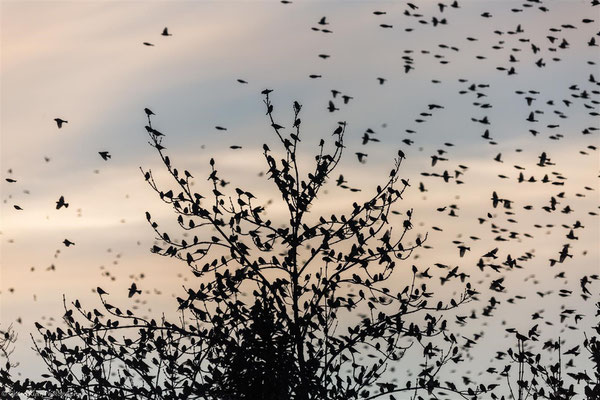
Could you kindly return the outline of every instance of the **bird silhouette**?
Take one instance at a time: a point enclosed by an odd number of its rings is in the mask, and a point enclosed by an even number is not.
[[[58,210],[62,208],[63,207],[67,208],[69,207],[69,203],[66,203],[64,197],[65,196],[60,196],[59,200],[56,203],[56,209]]]
[[[327,108],[329,112],[333,112],[339,110],[332,101],[329,101],[328,106]]]
[[[100,287],[98,287],[97,286],[96,291],[100,296],[104,295],[108,295],[109,294]]]
[[[136,293],[139,294],[141,294],[141,290],[137,289],[137,286],[135,282],[132,282],[132,283],[128,290],[128,298],[129,298],[133,297]]]
[[[54,120],[56,123],[58,128],[61,129],[63,125],[64,124],[69,122],[60,118],[55,118]]]

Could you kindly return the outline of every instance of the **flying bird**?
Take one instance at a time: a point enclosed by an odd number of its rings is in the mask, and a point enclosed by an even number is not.
[[[67,208],[69,207],[69,203],[66,203],[64,197],[65,196],[60,196],[59,200],[56,203],[56,209],[58,210],[62,208],[63,207]]]
[[[136,293],[139,294],[141,294],[141,290],[138,290],[135,282],[133,282],[129,288],[128,291],[128,298],[129,298],[133,297]]]
[[[67,123],[69,122],[60,118],[55,118],[54,120],[56,123],[59,129],[62,128],[63,124]]]

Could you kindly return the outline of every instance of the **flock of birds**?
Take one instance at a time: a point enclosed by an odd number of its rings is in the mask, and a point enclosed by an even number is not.
[[[469,320],[492,315],[502,302],[497,295],[510,293],[506,283],[508,271],[524,270],[524,264],[534,259],[535,253],[511,254],[510,245],[535,237],[516,220],[521,211],[532,213],[541,212],[535,217],[545,222],[532,225],[537,229],[556,230],[564,232],[564,243],[545,264],[550,268],[568,262],[574,257],[573,246],[583,234],[583,228],[597,229],[597,210],[579,210],[574,204],[577,199],[596,194],[597,182],[577,188],[567,185],[567,178],[541,142],[532,145],[539,155],[527,165],[508,166],[507,154],[500,151],[489,161],[490,165],[507,165],[497,179],[510,181],[537,190],[543,185],[547,193],[545,205],[524,204],[499,190],[490,189],[488,207],[474,222],[487,229],[496,244],[475,259],[475,265],[458,268],[447,262],[437,262],[419,270],[418,279],[430,280],[439,275],[439,284],[443,285],[452,277],[458,276],[464,281],[478,272],[486,274],[490,295],[480,310],[454,317],[456,324],[462,326]],[[590,59],[586,63],[597,71],[588,73],[585,79],[574,77],[574,82],[554,82],[555,87],[563,91],[561,98],[552,97],[539,89],[524,89],[514,92],[515,98],[523,107],[522,128],[527,139],[541,141],[545,138],[555,141],[569,139],[561,132],[560,120],[576,115],[582,120],[579,134],[590,138],[590,144],[579,151],[579,157],[598,156],[598,107],[600,103],[600,82],[595,61]],[[521,65],[527,60],[541,71],[569,57],[568,51],[575,44],[572,32],[598,22],[591,18],[581,18],[578,23],[571,21],[548,29],[544,38],[527,36],[528,27],[522,23],[509,30],[492,30],[497,39],[487,50],[494,55],[500,54],[505,61],[489,73],[503,73],[508,80],[519,74]],[[424,195],[438,185],[464,185],[470,167],[459,162],[454,164],[452,153],[457,144],[445,142],[428,155],[430,169],[421,172],[417,190]],[[455,94],[472,100],[469,120],[480,132],[479,142],[486,147],[499,145],[490,114],[495,107],[502,107],[489,98],[490,83],[459,79],[460,90]],[[417,2],[407,2],[402,12],[403,17],[417,22],[416,27],[406,27],[403,31],[410,32],[424,26],[434,29],[455,23],[456,11],[464,7],[460,1],[438,3],[436,7],[423,7]],[[569,271],[552,272],[553,278],[564,281],[564,288],[557,291],[540,289],[535,292],[540,299],[556,293],[562,299],[578,294],[582,300],[600,301],[591,286],[600,279],[600,272],[578,276],[578,287],[573,287],[567,276],[578,273],[574,264]],[[324,108],[333,115],[360,98],[357,94],[350,94],[338,89],[329,89]],[[359,137],[361,149],[354,152],[358,166],[369,163],[369,150],[383,141],[374,129],[368,128]],[[449,64],[453,56],[466,49],[442,43],[436,50],[420,50],[421,56],[442,65]],[[460,260],[475,250],[474,244],[484,239],[474,234],[465,234],[451,241]],[[561,324],[570,330],[577,330],[585,313],[563,304],[558,313]],[[427,103],[412,122],[426,130],[427,122],[452,105]],[[509,11],[515,14],[538,11],[546,14],[552,9],[540,0],[529,0]],[[410,76],[418,67],[418,51],[410,49],[402,53],[403,73]],[[320,34],[335,34],[333,18],[323,16],[309,29]],[[373,13],[382,29],[398,29],[397,23],[389,22],[393,13],[376,9]],[[399,143],[407,153],[418,143],[419,130],[406,128],[406,136]],[[435,212],[453,218],[461,218],[459,205],[454,203],[435,206]],[[360,188],[351,185],[342,173],[332,181],[339,189],[360,193]],[[597,57],[597,32],[576,45],[582,45]],[[478,333],[464,338],[463,346],[468,349],[482,341],[483,333]],[[546,325],[554,325],[550,318],[545,319],[543,309],[531,314],[531,321],[544,321]],[[134,281],[127,290],[128,298],[143,293]],[[506,299],[507,304],[523,300],[535,301],[531,296],[515,295]],[[69,203],[62,194],[56,202],[56,210],[69,208]],[[572,366],[581,350],[573,348],[563,355],[572,357],[568,362]],[[390,78],[373,76],[373,85],[387,85]],[[589,15],[597,15],[598,0],[591,0],[589,4]],[[63,129],[70,122],[58,117],[54,119],[57,129]],[[540,285],[540,278],[530,273],[524,281]],[[101,150],[97,154],[105,161],[112,159],[109,151]],[[556,224],[551,222],[564,216],[571,218],[573,222]],[[328,63],[335,55],[319,53],[317,57]],[[484,11],[479,17],[490,20],[490,28],[495,15]],[[472,62],[488,59],[489,54],[477,54]],[[65,238],[63,242],[65,247],[75,246],[75,241]],[[466,36],[466,44],[478,42],[478,37]],[[174,36],[165,26],[160,35],[164,37]],[[309,74],[308,79],[325,79],[323,74]],[[12,176],[4,179],[11,184],[18,185],[18,180]],[[434,231],[444,232],[444,228],[436,224],[429,227]],[[243,86],[251,84],[245,79],[237,78],[236,82]],[[226,127],[216,124],[215,129],[220,132],[228,132]],[[13,208],[19,212],[27,212],[18,204]],[[148,117],[155,114],[147,107],[144,111]],[[155,43],[144,41],[143,46],[154,47]],[[507,335],[519,332],[509,326]],[[148,126],[156,136],[164,134]],[[239,150],[243,146],[233,145],[230,149]],[[506,357],[505,353],[498,352],[497,358]],[[440,84],[444,82],[433,79],[431,83]],[[524,152],[522,148],[515,148],[516,153]],[[107,293],[98,287],[96,293]],[[282,0],[283,5],[293,1]]]

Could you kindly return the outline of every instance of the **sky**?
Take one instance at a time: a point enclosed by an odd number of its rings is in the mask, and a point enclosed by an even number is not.
[[[284,220],[285,211],[272,184],[264,176],[263,142],[276,149],[260,91],[270,87],[278,124],[291,126],[293,100],[302,103],[302,163],[310,164],[320,138],[329,139],[339,120],[348,122],[345,155],[336,172],[362,192],[349,192],[331,182],[312,210],[313,216],[351,207],[351,202],[365,199],[385,177],[399,148],[407,155],[400,174],[412,183],[399,210],[415,209],[416,231],[429,234],[428,246],[407,263],[426,267],[438,261],[471,270],[471,280],[485,285],[492,271],[480,272],[475,265],[482,254],[498,246],[502,257],[535,253],[524,269],[506,275],[505,305],[496,323],[507,320],[527,327],[529,314],[544,307],[549,320],[557,319],[560,306],[574,307],[593,318],[592,302],[582,302],[577,294],[565,300],[555,295],[564,286],[577,293],[580,277],[599,273],[598,174],[598,131],[584,129],[598,126],[598,85],[589,79],[600,80],[598,51],[587,42],[597,36],[598,24],[581,22],[598,14],[588,1],[546,1],[549,11],[517,1],[460,1],[460,8],[438,9],[437,2],[415,1],[420,9],[411,11],[406,2],[348,1],[295,1],[289,5],[274,1],[124,1],[4,1],[0,2],[1,39],[0,118],[0,328],[12,324],[19,333],[15,354],[26,374],[40,370],[28,337],[35,321],[60,321],[63,297],[98,304],[94,288],[100,285],[123,302],[132,279],[145,291],[135,305],[146,313],[161,313],[174,307],[174,297],[191,278],[185,264],[149,253],[155,237],[144,216],[145,210],[168,225],[176,217],[145,183],[140,168],[153,169],[167,186],[157,153],[147,144],[145,106],[154,111],[153,126],[165,134],[167,153],[181,169],[189,169],[203,189],[212,157],[228,183],[226,190],[244,186],[261,199],[275,220]],[[574,258],[552,268],[549,262],[568,241]],[[512,216],[490,204],[493,192],[513,201]],[[458,183],[422,174],[461,171],[460,164],[467,167]],[[577,241],[564,238],[576,220],[584,224]],[[464,241],[472,250],[461,259],[453,239]],[[542,210],[553,196],[561,201],[555,213]],[[536,166],[541,152],[546,152],[555,165]],[[360,143],[364,132],[370,128],[379,142]],[[57,211],[54,204],[62,194],[70,206]],[[519,171],[538,182],[518,184]],[[559,324],[546,328],[549,336],[561,335]],[[490,339],[504,337],[502,330],[489,330]],[[563,186],[539,182],[545,174]],[[364,164],[358,162],[355,151],[369,154]],[[535,291],[554,290],[541,302]],[[518,232],[517,238],[499,242],[497,236],[508,237],[510,232]],[[97,152],[108,150],[113,158],[105,162]],[[59,130],[53,119],[58,117],[69,121]],[[430,166],[432,154],[448,159]],[[441,287],[440,296],[450,295],[455,288]],[[535,123],[525,120],[534,109],[538,111]],[[413,69],[405,73],[406,57],[411,57]],[[76,244],[67,248],[61,243],[66,237]],[[472,121],[488,116],[490,125]],[[433,17],[448,21],[433,27]],[[554,278],[561,271],[567,271],[567,279]],[[332,33],[316,32],[312,27],[330,29]],[[492,141],[480,137],[489,128]],[[327,111],[330,99],[339,110]],[[173,36],[160,36],[165,26]],[[568,204],[573,213],[559,212]],[[423,17],[404,15],[406,9]],[[565,37],[568,48],[557,47]],[[346,105],[341,94],[353,97]],[[452,206],[459,217],[448,216]],[[529,107],[525,96],[536,98]],[[324,15],[328,25],[317,24]],[[431,103],[444,108],[428,110]],[[532,43],[541,49],[534,55]],[[335,99],[330,90],[341,91]],[[588,99],[579,96],[586,89]]]

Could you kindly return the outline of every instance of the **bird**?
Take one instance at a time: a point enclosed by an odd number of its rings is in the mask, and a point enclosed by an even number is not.
[[[111,158],[111,156],[108,151],[101,151],[99,152],[98,152],[102,159],[106,161]]]
[[[60,118],[55,118],[54,120],[56,123],[58,128],[61,129],[63,125],[64,124],[69,122]]]
[[[554,165],[550,162],[550,158],[548,158],[546,152],[542,152],[540,156],[538,157],[539,161],[537,164],[538,166],[543,167],[547,165]]]
[[[100,296],[105,295],[109,294],[100,287],[98,287],[97,286],[96,291]]]
[[[333,112],[337,110],[339,110],[340,109],[336,107],[334,103],[330,100],[328,104],[328,106],[327,108],[329,112]]]
[[[171,32],[170,34],[167,27],[165,27],[162,32],[161,35],[164,36],[172,36]]]
[[[5,178],[6,181],[10,183],[16,183],[17,181],[15,179],[9,178]]]
[[[320,25],[326,25],[330,24],[326,21],[326,17],[325,16],[321,18],[318,23]]]
[[[56,209],[58,210],[63,207],[67,208],[69,207],[69,203],[66,203],[64,197],[65,196],[60,196],[59,200],[56,203]]]
[[[377,79],[380,85],[383,85],[387,80],[386,78],[378,77]]]
[[[527,120],[527,121],[532,122],[537,122],[539,121],[535,119],[534,112],[531,112],[528,117]]]
[[[128,290],[128,298],[129,298],[133,297],[136,293],[139,294],[141,294],[141,290],[138,290],[135,282],[132,282],[132,283]]]
[[[458,247],[459,251],[459,255],[461,258],[465,255],[466,251],[470,251],[471,250],[470,247],[467,247],[463,245],[459,245]]]
[[[149,42],[143,42],[143,45],[148,46],[153,46],[155,45]]]
[[[357,157],[359,162],[364,164],[366,161],[365,159],[368,155],[364,153],[360,152],[357,152],[355,153]]]
[[[63,243],[66,247],[70,247],[71,245],[75,245],[75,243],[70,241],[69,239],[65,239],[64,238]]]

